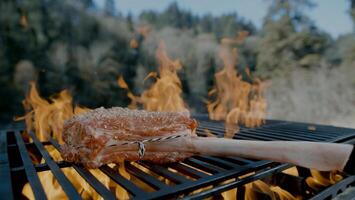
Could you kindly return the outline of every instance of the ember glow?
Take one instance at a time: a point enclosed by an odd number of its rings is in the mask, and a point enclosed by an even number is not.
[[[237,63],[237,57],[238,53],[236,48],[230,48],[231,39],[227,41],[225,38],[222,42],[219,52],[219,56],[224,64],[224,68],[215,74],[215,80],[216,84],[214,88],[209,92],[209,96],[216,96],[215,100],[207,102],[207,109],[209,114],[209,118],[213,120],[226,120],[226,137],[232,138],[237,130],[236,128],[236,124],[242,124],[248,127],[256,127],[262,125],[265,121],[267,103],[264,94],[266,84],[258,79],[253,79],[250,74],[249,70],[245,71],[251,80],[251,82],[244,81],[242,75],[238,73],[235,68]],[[236,42],[243,41],[239,38],[245,38],[245,33],[241,33]]]

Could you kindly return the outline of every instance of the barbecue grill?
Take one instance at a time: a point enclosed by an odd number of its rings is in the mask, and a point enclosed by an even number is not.
[[[155,191],[147,191],[127,179],[109,166],[104,166],[99,169],[123,188],[128,191],[132,199],[163,199],[172,198],[199,199],[219,195],[223,192],[238,187],[237,195],[242,200],[245,184],[258,180],[266,180],[276,176],[275,180],[282,184],[282,180],[287,180],[287,185],[297,184],[300,188],[297,192],[306,198],[315,199],[328,199],[334,197],[351,185],[355,184],[355,176],[344,175],[342,180],[320,191],[314,192],[305,192],[305,178],[310,175],[309,169],[298,168],[299,174],[298,178],[281,172],[294,166],[293,165],[262,160],[257,160],[234,157],[193,156],[180,163],[174,163],[163,165],[157,165],[145,162],[138,162],[137,164],[125,163],[126,170],[133,176],[150,186]],[[33,142],[26,142],[21,133],[24,128],[15,128],[3,129],[0,133],[0,196],[9,199],[20,199],[22,189],[25,183],[29,183],[36,199],[47,199],[44,190],[37,173],[50,170],[61,186],[63,190],[70,199],[81,199],[80,195],[68,178],[64,174],[61,169],[71,167],[100,195],[105,199],[116,199],[115,195],[98,180],[90,171],[79,165],[75,165],[62,161],[55,161],[44,146],[52,146],[58,149],[60,145],[54,140],[40,142],[33,132],[29,133]],[[272,120],[267,120],[263,126],[255,128],[240,127],[239,132],[235,135],[234,139],[265,140],[321,141],[343,143],[355,143],[355,129],[343,128],[331,126]],[[224,131],[224,123],[219,121],[210,121],[206,115],[197,115],[198,124],[197,135],[206,136],[206,130],[218,137],[223,137]],[[169,185],[137,167],[137,165],[143,166],[156,174],[165,178],[174,183]],[[29,150],[39,155],[44,159],[45,163],[33,164],[30,157]],[[207,189],[192,193],[192,192],[208,186],[212,186]]]

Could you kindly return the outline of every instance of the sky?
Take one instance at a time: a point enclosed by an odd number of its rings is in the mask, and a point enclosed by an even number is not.
[[[181,8],[189,10],[196,14],[201,15],[209,13],[217,16],[226,13],[235,12],[240,16],[247,20],[253,21],[257,28],[261,27],[263,18],[266,14],[270,0],[177,0],[178,4]],[[319,28],[329,33],[334,37],[351,32],[353,29],[353,25],[350,17],[348,13],[350,1],[348,0],[312,0],[316,5],[316,7],[312,9],[308,9],[304,11],[307,16],[312,19]],[[138,15],[142,10],[149,10],[162,11],[170,4],[176,0],[116,0],[116,9],[124,14],[131,13],[134,15]],[[94,0],[101,7],[105,0]]]

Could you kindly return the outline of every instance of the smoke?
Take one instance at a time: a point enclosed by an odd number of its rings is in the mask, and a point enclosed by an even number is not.
[[[272,83],[266,91],[268,106],[268,118],[304,122],[328,124],[351,127],[355,127],[355,93],[353,79],[354,75],[348,73],[351,69],[344,67],[332,67],[324,62],[319,67],[303,68],[293,68],[286,76],[272,77]],[[171,59],[180,59],[183,67],[179,75],[187,89],[184,98],[188,103],[192,112],[206,112],[204,101],[207,97],[207,93],[213,84],[214,74],[223,64],[219,58],[217,52],[220,46],[218,41],[213,34],[202,33],[197,35],[193,30],[166,27],[158,30],[153,28],[143,41],[141,45],[142,54],[150,60],[154,60],[156,50],[160,41],[165,41],[166,49]],[[99,18],[101,27],[105,30],[99,40],[95,41],[86,49],[79,47],[74,51],[81,74],[92,82],[92,89],[105,93],[109,91],[107,80],[95,80],[96,76],[102,74],[111,74],[118,69],[120,64],[106,57],[113,45],[111,39],[104,39],[108,36],[120,37],[127,41],[132,37],[132,33],[128,30],[127,25],[122,21],[109,18]],[[155,62],[138,63],[135,69],[136,73],[134,79],[135,93],[140,94],[147,85],[142,81],[149,72],[158,70]],[[63,65],[68,58],[67,45],[56,44],[51,51],[51,60],[58,65]],[[258,36],[252,36],[247,38],[244,45],[245,49],[254,50],[258,45]],[[246,66],[246,58],[242,51],[238,58],[239,67]]]
[[[14,79],[14,83],[17,88],[21,90],[23,93],[27,92],[28,84],[31,80],[32,81],[36,80],[36,76],[35,69],[32,62],[28,60],[22,60],[18,62],[15,67]]]
[[[266,91],[268,106],[268,118],[304,122],[327,124],[350,127],[355,127],[355,95],[354,84],[350,75],[345,67],[330,68],[327,64],[322,63],[320,68],[314,69],[305,69],[299,68],[292,71],[286,76],[274,78],[271,85]]]
[[[192,93],[202,96],[206,95],[209,88],[207,84],[208,80],[206,80],[209,69],[205,66],[210,66],[213,59],[216,55],[218,45],[212,35],[208,34],[201,34],[196,37],[195,41],[194,52],[190,56],[191,61],[188,62],[196,67],[191,67],[187,74],[188,76],[190,86]],[[215,67],[217,66],[212,66]]]
[[[164,41],[168,55],[172,59],[179,59],[183,66],[182,70],[179,71],[180,78],[186,87],[188,94],[185,94],[185,100],[187,100],[192,112],[201,112],[205,111],[205,105],[202,101],[207,97],[207,93],[209,89],[209,82],[213,82],[209,79],[213,78],[214,69],[215,67],[213,62],[216,60],[216,51],[219,45],[215,37],[211,34],[194,34],[192,30],[184,30],[167,27],[160,30],[153,30],[144,41],[142,44],[142,48],[147,57],[155,58],[155,52],[160,41]],[[139,74],[145,70],[141,69]],[[211,67],[211,62],[212,64],[212,70]]]
[[[99,24],[101,29],[99,30],[101,31],[100,34],[104,35],[108,35],[117,38],[124,38],[127,42],[132,35],[132,32],[130,31],[126,21],[123,19],[115,17],[98,15],[93,15]],[[105,39],[109,41],[110,41],[110,38]]]

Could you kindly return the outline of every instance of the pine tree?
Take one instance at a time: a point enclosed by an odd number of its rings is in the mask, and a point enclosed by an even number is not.
[[[312,8],[312,2],[308,0],[274,0],[271,5],[265,18],[260,40],[257,59],[257,70],[261,75],[269,77],[278,74],[282,74],[298,67],[306,67],[317,66],[317,65],[330,42],[330,36],[318,30],[308,18],[303,14],[302,10]]]
[[[116,13],[115,4],[115,0],[105,0],[104,9],[104,13],[109,16],[114,16]]]

